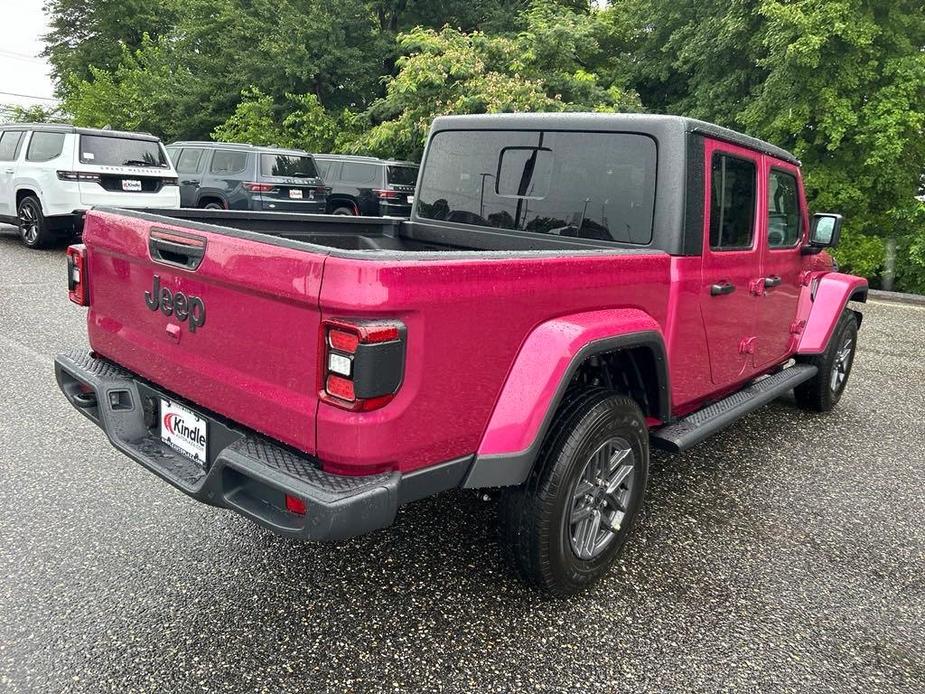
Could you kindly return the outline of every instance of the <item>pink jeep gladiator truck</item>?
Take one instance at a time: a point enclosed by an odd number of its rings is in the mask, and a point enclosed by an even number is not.
[[[792,389],[799,407],[824,412],[838,403],[851,370],[861,316],[846,304],[867,299],[866,280],[838,273],[825,249],[839,240],[839,215],[808,215],[798,160],[778,147],[726,129],[682,117],[602,114],[509,114],[437,118],[432,125],[409,220],[199,210],[144,212],[100,208],[88,213],[82,243],[67,250],[70,299],[86,307],[90,349],[57,356],[57,382],[73,406],[103,429],[115,447],[194,499],[232,510],[281,535],[312,540],[341,539],[389,526],[402,504],[454,488],[500,488],[501,544],[523,579],[552,594],[571,594],[604,575],[625,542],[643,500],[651,444],[677,453]]]

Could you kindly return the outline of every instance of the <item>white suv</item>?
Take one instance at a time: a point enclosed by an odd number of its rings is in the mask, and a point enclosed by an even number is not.
[[[31,249],[46,246],[57,238],[81,232],[85,210],[95,206],[130,208],[179,208],[180,202],[177,174],[159,139],[149,134],[78,128],[65,125],[39,124],[0,125],[0,221],[18,225],[22,242]]]

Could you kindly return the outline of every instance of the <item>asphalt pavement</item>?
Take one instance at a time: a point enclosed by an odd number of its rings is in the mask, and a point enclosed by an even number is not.
[[[835,413],[815,416],[802,413],[787,399],[772,404],[681,457],[655,455],[643,516],[613,574],[593,589],[570,601],[545,600],[519,584],[502,562],[495,536],[495,505],[472,492],[453,492],[407,506],[391,528],[341,544],[302,544],[277,538],[236,515],[193,502],[111,448],[102,433],[69,406],[55,385],[52,360],[57,352],[85,344],[84,311],[66,300],[64,249],[26,251],[7,229],[0,232],[0,692],[47,692],[544,691],[925,692],[925,307],[871,302],[865,307],[859,352],[847,391]]]

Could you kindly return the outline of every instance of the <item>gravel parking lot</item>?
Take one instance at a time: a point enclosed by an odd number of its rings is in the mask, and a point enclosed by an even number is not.
[[[545,601],[520,585],[502,564],[494,533],[494,505],[472,493],[450,493],[406,507],[393,528],[338,545],[295,544],[275,537],[233,514],[196,504],[110,448],[100,431],[72,410],[56,388],[51,360],[57,352],[84,343],[84,312],[66,300],[63,250],[27,252],[8,228],[0,233],[0,690],[17,692],[374,691],[802,691],[925,692],[925,488],[925,307],[868,303],[856,363],[846,396],[834,414],[810,417],[783,399],[681,457],[656,456],[642,521],[612,575],[598,587],[571,601]]]

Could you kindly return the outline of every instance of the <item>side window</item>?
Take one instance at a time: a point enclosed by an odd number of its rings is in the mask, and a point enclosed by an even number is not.
[[[38,131],[33,133],[27,151],[26,160],[33,162],[45,162],[56,158],[62,153],[65,137],[65,133],[46,132]]]
[[[328,175],[328,172],[331,166],[331,162],[322,160],[316,158],[315,160],[318,173],[321,178],[326,179]]]
[[[771,170],[768,182],[768,245],[772,248],[783,248],[792,247],[798,243],[802,235],[802,216],[800,212],[798,187],[796,176],[777,170]]]
[[[213,173],[223,175],[241,173],[246,169],[248,153],[228,150],[214,150],[210,170]]]
[[[344,162],[342,170],[341,179],[352,183],[361,184],[373,184],[379,182],[380,174],[380,167],[374,164],[370,164],[353,162]]]
[[[180,151],[179,156],[173,156],[176,163],[176,169],[178,173],[189,174],[198,172],[203,151],[204,150],[198,149],[185,148]]]
[[[714,153],[711,164],[710,242],[712,250],[739,250],[751,248],[754,236],[755,207],[756,199],[756,167],[754,162],[721,153]]]
[[[18,155],[21,141],[22,141],[23,131],[5,131],[0,136],[0,161],[15,161]]]

